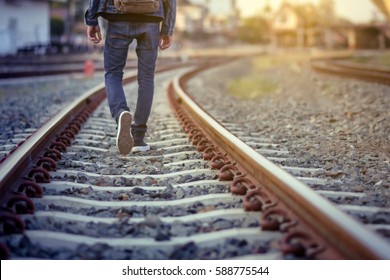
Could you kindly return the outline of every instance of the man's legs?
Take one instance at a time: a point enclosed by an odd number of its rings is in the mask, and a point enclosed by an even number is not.
[[[153,100],[154,90],[154,79],[156,60],[157,60],[158,48],[160,34],[159,23],[139,23],[139,34],[137,37],[137,46],[136,51],[138,59],[138,95],[136,109],[134,115],[134,123],[132,127],[132,131],[134,138],[134,146],[133,151],[145,151],[151,149],[144,141],[145,134],[147,129],[147,122],[150,115]]]
[[[107,97],[112,116],[117,120],[120,128],[119,118],[122,112],[129,110],[124,93],[122,84],[123,70],[126,63],[128,48],[133,39],[137,39],[137,46],[136,51],[138,59],[138,95],[136,109],[134,115],[134,122],[131,130],[134,136],[134,151],[140,150],[143,151],[151,149],[144,141],[144,137],[147,129],[147,123],[151,110],[154,92],[154,74],[158,51],[158,47],[160,35],[160,24],[155,22],[150,23],[142,22],[109,22],[104,53],[106,74],[105,77]],[[118,131],[117,141],[118,139],[121,131]],[[121,135],[127,135],[122,133]]]
[[[118,128],[116,142],[118,149],[121,154],[128,154],[132,149],[134,142],[131,133],[131,129],[132,117],[129,111],[122,84],[123,72],[127,58],[128,48],[133,39],[128,34],[129,26],[128,22],[113,22],[109,21],[104,51],[104,64],[106,73],[105,77],[106,93],[110,109],[112,115],[118,123]]]
[[[122,84],[123,72],[126,63],[129,45],[133,39],[127,35],[129,27],[129,22],[118,22],[108,21],[107,35],[104,48],[104,56],[105,78],[106,92],[109,105],[112,116],[118,121],[119,115],[124,111],[129,111]]]

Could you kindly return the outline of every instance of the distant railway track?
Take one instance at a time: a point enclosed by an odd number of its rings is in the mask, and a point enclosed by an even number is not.
[[[387,67],[383,67],[376,65],[371,65],[355,63],[346,61],[334,60],[316,60],[311,62],[312,68],[316,71],[336,75],[344,77],[354,78],[389,85],[390,83],[390,69]]]
[[[86,62],[93,62],[89,67],[93,67],[93,71],[104,71],[104,65],[102,59],[94,59],[93,57],[80,55],[80,57],[73,56],[69,57],[33,57],[19,57],[7,59],[4,58],[0,60],[0,79],[45,76],[65,74],[69,74],[82,73],[86,71]],[[135,69],[136,65],[133,60],[129,59],[126,66],[126,70]],[[163,59],[161,62],[162,64],[174,62],[174,59]],[[91,72],[91,69],[87,70]]]
[[[0,183],[2,211],[2,258],[37,258],[176,259],[194,259],[254,258],[275,259],[287,258],[340,259],[390,259],[390,246],[382,238],[351,218],[291,175],[262,156],[202,110],[186,93],[186,81],[217,62],[191,70],[180,69],[169,71],[161,78],[159,89],[175,75],[168,87],[168,96],[173,112],[167,110],[167,99],[159,93],[149,138],[153,148],[149,153],[118,157],[115,147],[115,127],[110,119],[104,99],[104,86],[99,86],[86,93],[31,136],[0,165]],[[124,82],[131,83],[136,76],[128,76]],[[261,139],[255,139],[257,145],[261,145]]]
[[[68,74],[83,73],[85,70],[85,61],[63,62],[41,63],[37,62],[33,63],[29,62],[25,62],[25,64],[5,65],[0,65],[0,79],[2,79],[28,77],[49,76],[53,75]],[[100,61],[96,61],[90,60],[93,62],[92,66],[94,71],[103,71],[104,69],[103,63]],[[127,70],[136,68],[128,62]]]

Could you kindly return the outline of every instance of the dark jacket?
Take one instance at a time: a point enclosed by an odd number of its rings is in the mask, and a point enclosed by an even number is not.
[[[162,22],[161,31],[161,35],[167,35],[171,36],[173,33],[176,17],[176,0],[160,0],[160,7],[158,11],[154,13],[142,15],[136,14],[124,14],[117,11],[113,3],[113,0],[89,0],[89,7],[85,14],[85,23],[90,26],[94,26],[98,25],[98,17],[101,16],[106,19],[115,21],[116,20],[128,21],[145,22]]]

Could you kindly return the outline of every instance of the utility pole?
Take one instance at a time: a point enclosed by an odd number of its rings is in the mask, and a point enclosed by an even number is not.
[[[238,8],[237,1],[235,0],[231,0],[231,8],[232,22],[232,26],[235,32],[237,29],[239,24],[240,12]]]
[[[76,10],[76,0],[68,0],[68,28],[67,33],[68,41],[71,42],[72,40],[72,36],[74,29],[75,20]]]

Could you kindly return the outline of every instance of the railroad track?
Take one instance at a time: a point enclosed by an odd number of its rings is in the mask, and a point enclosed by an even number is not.
[[[0,59],[0,79],[16,78],[25,77],[47,76],[65,74],[83,73],[85,70],[85,61],[93,61],[93,70],[98,71],[102,71],[104,67],[102,60],[96,59],[90,55],[80,55],[78,56],[65,57],[63,56],[36,56],[18,57],[4,58]],[[128,63],[127,70],[135,68],[132,63]]]
[[[315,71],[342,76],[346,77],[359,79],[368,81],[373,82],[385,84],[390,84],[390,70],[388,67],[384,67],[376,65],[371,65],[355,63],[347,61],[339,60],[335,60],[329,59],[327,60],[315,60],[311,62],[312,67]]]
[[[66,259],[216,259],[246,258],[253,259],[313,258],[318,259],[389,259],[389,245],[380,237],[361,225],[288,173],[269,161],[228,131],[203,111],[185,93],[186,81],[207,67],[200,67],[191,72],[187,69],[173,70],[158,75],[156,96],[148,137],[153,149],[145,154],[132,154],[127,157],[119,157],[115,145],[115,128],[104,100],[104,87],[100,86],[91,90],[35,133],[0,165],[3,233],[2,238],[2,257],[16,258]],[[134,92],[133,77],[127,77],[128,92]],[[170,110],[165,92],[168,88],[169,102],[175,113]],[[175,76],[173,83],[166,82]]]
[[[0,79],[27,77],[46,76],[81,73],[88,71],[104,71],[104,65],[102,59],[97,59],[90,55],[83,56],[81,55],[78,57],[48,57],[50,58],[42,57],[19,57],[7,59],[0,59]],[[129,58],[125,68],[127,72],[136,68],[135,59]],[[175,59],[165,58],[159,61],[160,64],[165,64],[175,62]],[[86,61],[90,61],[93,63],[88,66],[86,66]],[[90,67],[90,69],[86,70],[86,67]]]

